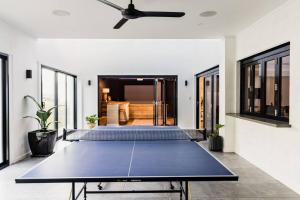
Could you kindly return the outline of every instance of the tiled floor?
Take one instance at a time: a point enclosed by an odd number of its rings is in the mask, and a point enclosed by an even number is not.
[[[194,182],[190,184],[191,188],[191,195],[192,199],[203,200],[300,200],[300,196],[279,182],[257,168],[236,154],[230,153],[216,153],[215,155],[225,164],[235,172],[241,179],[237,182]],[[15,184],[14,179],[36,164],[42,161],[42,158],[30,158],[6,168],[0,171],[0,199],[7,200],[65,200],[69,199],[70,189],[70,184]],[[106,194],[104,195],[92,195],[88,196],[88,200],[105,199],[112,200],[147,199],[170,200],[179,199],[178,194],[127,194],[117,195]],[[104,184],[104,189],[157,189],[168,188],[168,183],[112,183],[108,184]],[[96,184],[88,184],[89,189],[96,189]],[[55,168],[52,170],[60,170]]]

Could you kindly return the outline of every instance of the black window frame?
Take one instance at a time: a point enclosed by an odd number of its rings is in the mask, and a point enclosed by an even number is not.
[[[0,53],[0,57],[2,62],[2,68],[3,66],[2,72],[2,76],[0,81],[2,82],[2,114],[1,112],[3,122],[2,123],[3,127],[2,125],[3,141],[3,150],[2,148],[4,162],[0,163],[0,169],[2,169],[8,166],[9,164],[9,115],[9,74],[8,55],[6,54]]]
[[[263,118],[285,122],[289,122],[289,115],[287,118],[281,116],[281,83],[282,77],[281,79],[282,58],[290,55],[290,42],[283,44],[266,51],[260,53],[242,60],[238,62],[240,62],[240,114],[253,116]],[[267,62],[274,60],[276,64],[275,67],[275,78],[274,87],[278,86],[274,91],[274,105],[275,111],[274,115],[268,115],[266,112],[266,70],[267,70],[266,66]],[[255,76],[255,65],[260,63],[261,67],[261,87],[260,94],[261,98],[260,107],[260,112],[254,112],[254,105],[255,95],[253,91],[255,88],[254,82]],[[252,109],[248,112],[245,111],[245,102],[244,98],[246,93],[245,88],[245,71],[247,66],[251,66],[251,91],[252,93],[250,97],[251,101],[250,105]]]
[[[55,87],[55,94],[54,101],[56,106],[58,105],[58,73],[63,74],[68,76],[72,76],[74,79],[74,129],[77,129],[77,76],[73,74],[60,70],[55,68],[44,65],[41,65],[41,103],[43,100],[43,75],[42,70],[45,69],[53,71],[55,74]],[[57,106],[54,113],[54,120],[57,121],[58,121],[58,108]],[[55,126],[55,130],[58,130],[58,123],[56,122],[54,128]],[[62,136],[58,136],[57,139],[58,140],[62,138]],[[65,82],[66,86],[67,88],[67,77]],[[66,122],[67,120],[67,112],[66,113]],[[66,100],[67,102],[67,99],[66,97]],[[67,95],[66,93],[66,95],[67,98]],[[67,90],[65,91],[67,92]],[[66,110],[67,111],[67,107]],[[57,133],[58,135],[58,132]]]

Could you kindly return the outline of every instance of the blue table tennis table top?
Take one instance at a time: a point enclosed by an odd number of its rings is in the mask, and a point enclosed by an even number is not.
[[[195,142],[188,140],[159,140],[157,141],[85,141],[73,142],[62,150],[57,152],[27,172],[21,177],[15,180],[18,183],[36,183],[59,182],[94,182],[99,181],[103,182],[120,181],[154,181],[185,180],[190,181],[237,180],[238,177],[202,147]],[[151,128],[150,127],[131,127],[129,128],[146,129]],[[99,129],[113,128],[111,127],[96,127]],[[167,127],[171,129],[179,129],[176,127]]]

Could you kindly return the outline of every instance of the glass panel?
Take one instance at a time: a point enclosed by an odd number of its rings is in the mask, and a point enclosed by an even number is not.
[[[288,56],[282,58],[281,75],[281,117],[288,118],[289,116],[289,85],[290,67],[290,57]]]
[[[55,72],[52,72],[54,71],[43,68],[42,69],[42,95],[43,101],[45,104],[45,108],[46,110],[55,106]],[[48,121],[51,122],[55,121],[55,110],[54,110]],[[51,124],[49,127],[49,129],[55,129],[55,124]]]
[[[211,94],[212,88],[212,79],[211,77],[207,77],[205,80],[205,127],[208,133],[210,133],[212,130],[212,92]]]
[[[254,112],[258,112],[257,113],[261,112],[261,75],[262,77],[261,70],[261,66],[260,64],[256,64],[254,67],[255,69],[254,86],[255,90],[254,91]]]
[[[175,106],[176,86],[176,82],[173,80],[165,80],[165,85],[166,95],[165,99],[166,103],[165,105],[166,119],[166,124],[169,125],[175,125],[175,112],[176,107]]]
[[[244,104],[243,109],[244,107],[244,112],[251,112],[250,108],[251,104],[250,105],[251,99],[251,66],[247,66],[244,70],[244,88],[245,86],[244,91],[244,102],[243,102]]]
[[[107,123],[107,101],[108,97],[112,91],[112,90],[107,84],[107,80],[103,79],[100,79],[98,83],[99,90],[98,88],[99,95],[98,93],[99,101],[99,109],[98,113],[100,114],[100,125],[106,125]],[[104,91],[105,93],[102,92]]]
[[[199,120],[200,128],[205,128],[205,123],[204,125],[205,120],[204,115],[205,107],[204,102],[205,102],[204,98],[205,96],[205,92],[204,94],[205,90],[204,88],[205,86],[205,79],[204,77],[200,77],[199,80],[199,91],[200,89],[199,94],[200,94],[199,97],[200,98],[199,101],[200,107],[199,105],[200,118],[199,116],[200,122]]]
[[[67,128],[70,129],[74,129],[74,97],[75,99],[74,92],[74,78],[71,76],[67,76]]]
[[[3,131],[3,121],[2,110],[3,112],[2,103],[3,98],[2,83],[2,78],[0,78],[0,164],[4,162],[3,153],[4,155],[3,149],[4,151],[3,142],[3,138],[5,133]],[[0,57],[0,77],[2,77],[2,60]]]
[[[161,126],[162,125],[164,124],[164,110],[163,93],[163,88],[164,90],[163,85],[164,85],[162,80],[158,80],[156,87],[156,99],[157,97],[156,101],[157,105],[156,103],[157,121],[157,125]]]
[[[266,63],[266,114],[269,115],[275,116],[275,72],[276,62],[275,60],[271,60]]]
[[[214,106],[213,110],[214,114],[213,121],[214,129],[215,131],[216,124],[219,124],[219,75],[217,74],[215,75],[214,76]]]
[[[58,95],[58,132],[58,136],[61,136],[63,133],[63,128],[66,128],[66,75],[61,73],[57,73],[57,77]]]

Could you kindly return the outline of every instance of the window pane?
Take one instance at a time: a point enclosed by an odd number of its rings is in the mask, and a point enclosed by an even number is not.
[[[61,136],[63,133],[63,128],[66,128],[66,75],[61,73],[57,73],[58,99],[58,122],[59,120],[58,127],[58,136]]]
[[[248,112],[252,111],[250,109],[251,91],[251,66],[247,66],[244,71],[245,74],[244,75],[244,104],[243,109],[244,107],[244,112]]]
[[[72,129],[76,128],[74,126],[74,78],[71,76],[67,76],[67,127],[68,129]]]
[[[289,117],[289,83],[290,65],[290,57],[288,56],[282,58],[281,75],[281,116],[287,118]]]
[[[45,104],[45,109],[48,109],[53,107],[54,105],[55,107],[55,72],[52,72],[54,71],[43,68],[42,69],[42,95],[43,101]],[[52,122],[55,121],[55,110],[54,110],[48,121],[48,122]],[[55,125],[53,124],[52,123],[49,127],[49,129],[55,129]]]
[[[271,60],[266,63],[266,114],[269,115],[275,116],[275,72],[276,62],[275,60]]]
[[[260,112],[261,110],[261,65],[259,64],[257,64],[253,67],[255,67],[255,71],[254,84],[255,89],[254,92],[254,112]]]
[[[5,133],[3,131],[3,121],[2,110],[3,112],[2,103],[3,98],[2,83],[2,78],[0,80],[0,164],[4,162],[3,153],[4,153],[3,150],[4,150],[3,147],[3,137]],[[2,77],[2,59],[0,57],[0,77]]]

